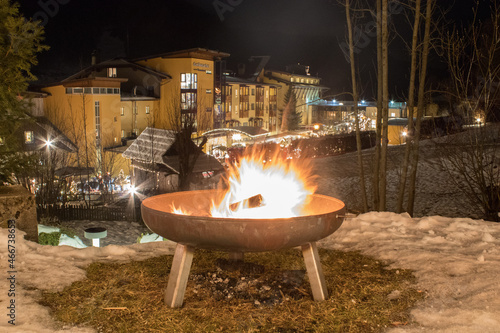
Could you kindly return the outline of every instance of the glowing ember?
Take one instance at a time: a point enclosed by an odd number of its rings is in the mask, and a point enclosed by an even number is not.
[[[309,165],[303,161],[281,158],[279,151],[270,156],[266,157],[264,152],[246,151],[244,155],[239,162],[229,168],[225,182],[227,188],[223,193],[221,198],[212,203],[210,213],[212,217],[229,218],[287,218],[308,214],[304,210],[305,205],[309,202],[309,196],[315,192],[316,186],[311,183],[313,179]],[[173,213],[189,215],[178,209]]]

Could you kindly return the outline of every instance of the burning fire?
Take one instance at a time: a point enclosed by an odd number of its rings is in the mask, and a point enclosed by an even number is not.
[[[222,197],[212,203],[210,213],[211,217],[230,218],[287,218],[308,214],[304,210],[305,205],[309,202],[309,196],[315,192],[316,187],[312,182],[314,178],[308,165],[305,161],[292,160],[280,157],[279,151],[266,157],[265,151],[246,150],[243,157],[236,163],[229,167],[225,181],[226,189],[222,192]],[[173,213],[189,215],[185,210],[177,208]]]

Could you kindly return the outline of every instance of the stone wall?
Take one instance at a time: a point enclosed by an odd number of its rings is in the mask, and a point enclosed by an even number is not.
[[[27,232],[25,238],[31,241],[38,242],[38,226],[36,210],[35,196],[23,187],[21,186],[0,186],[0,226],[6,229],[8,220],[12,219],[16,219],[16,228],[25,232]]]

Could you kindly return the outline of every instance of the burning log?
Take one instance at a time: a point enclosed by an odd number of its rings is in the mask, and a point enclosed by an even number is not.
[[[263,203],[263,198],[261,194],[259,194],[229,205],[229,207],[233,212],[237,210],[240,205],[241,205],[245,208],[254,208],[263,206],[262,201]]]

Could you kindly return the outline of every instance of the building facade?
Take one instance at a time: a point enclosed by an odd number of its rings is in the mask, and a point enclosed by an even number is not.
[[[213,92],[222,88],[216,85],[214,64],[230,54],[199,48],[195,48],[132,60],[116,59],[98,63],[93,59],[92,65],[62,81],[40,88],[47,95],[43,104],[43,114],[53,123],[71,140],[76,143],[79,148],[73,163],[93,166],[99,172],[109,172],[115,175],[121,169],[128,173],[128,162],[114,149],[126,143],[128,139],[134,139],[147,127],[175,130],[179,130],[183,122],[190,121],[194,122],[194,129],[199,133],[213,128],[217,110],[221,110],[221,101],[216,101]]]

